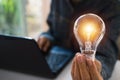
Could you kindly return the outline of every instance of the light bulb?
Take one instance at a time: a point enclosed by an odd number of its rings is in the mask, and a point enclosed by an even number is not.
[[[78,42],[80,47],[81,53],[83,53],[87,56],[93,59],[92,60],[96,59],[95,58],[95,55],[97,47],[103,37],[105,33],[105,26],[104,22],[98,15],[90,13],[86,14],[85,14],[79,17],[78,18],[75,22],[74,27],[74,33],[76,38]]]

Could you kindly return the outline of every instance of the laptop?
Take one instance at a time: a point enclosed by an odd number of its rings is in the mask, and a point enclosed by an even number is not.
[[[35,75],[49,78],[55,78],[58,74],[61,71],[55,72],[53,72],[50,68],[46,60],[44,55],[41,53],[43,53],[39,48],[35,40],[33,39],[19,37],[15,37],[11,36],[0,35],[0,67],[1,69],[5,69],[19,72]]]

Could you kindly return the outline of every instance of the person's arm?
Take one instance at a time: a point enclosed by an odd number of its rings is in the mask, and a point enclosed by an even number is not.
[[[115,64],[118,56],[118,53],[114,46],[114,42],[113,44],[110,40],[107,40],[107,42],[103,44],[106,44],[98,48],[100,49],[97,51],[96,58],[100,61],[102,65],[102,69],[101,73],[104,79],[104,80],[108,80],[109,79],[111,75]]]
[[[54,5],[55,5],[53,1],[52,0],[50,7],[50,13],[49,14],[46,22],[47,22],[49,28],[48,31],[41,33],[40,36],[45,37],[52,41],[53,43],[54,41],[53,31],[52,27],[53,29],[53,24],[51,23],[55,20],[53,19],[54,17],[53,13],[54,11]]]
[[[116,1],[112,4],[111,4],[109,8],[105,8],[105,10],[101,11],[104,13],[102,14],[105,18],[104,21],[105,19],[106,29],[106,35],[105,35],[103,40],[99,46],[97,50],[96,58],[102,63],[102,69],[101,73],[104,79],[105,80],[107,80],[111,77],[113,69],[114,69],[114,64],[115,66],[116,61],[118,58],[118,48],[116,42],[119,35],[120,25],[120,9],[118,7],[120,3]]]
[[[101,71],[101,64],[96,58],[94,61],[91,59],[87,57],[89,56],[87,56],[83,53],[77,53],[74,58],[73,60],[72,71],[71,69],[72,80],[103,80],[103,78],[100,73]]]
[[[105,38],[98,48],[97,52],[96,57],[102,64],[102,72],[101,73],[104,79],[104,80],[108,80],[108,79],[111,75],[115,64],[117,59],[118,59],[118,49],[116,43],[116,42],[118,35],[120,23],[120,17],[118,16],[117,18],[117,16],[113,18],[109,24],[110,25],[105,25],[110,27],[110,30],[107,32],[105,33],[108,33],[108,36],[105,36]]]
[[[105,35],[104,38],[98,48],[96,53],[96,57],[95,61],[93,61],[82,54],[78,53],[73,60],[71,75],[72,73],[72,79],[75,80],[108,80],[111,76],[115,64],[117,59],[118,59],[118,50],[116,45],[116,41],[118,34],[118,30],[119,26],[118,28],[119,25],[115,26],[117,27],[116,30],[114,25],[114,30],[113,28],[112,30],[111,36],[109,36],[109,37]],[[117,21],[116,20],[115,18],[115,22],[120,22],[117,18]],[[113,24],[115,24],[113,23],[110,23],[112,24],[108,26],[111,26]],[[114,32],[115,30],[115,34]]]
[[[37,42],[41,50],[44,50],[42,51],[47,52],[52,44],[54,44],[55,40],[53,34],[53,32],[52,25],[53,27],[52,23],[54,15],[52,15],[53,11],[54,4],[52,1],[50,9],[50,13],[49,13],[47,21],[49,28],[49,30],[40,34],[40,35]]]
[[[94,13],[102,17],[105,22],[106,26],[106,33],[103,40],[102,41],[98,47],[96,54],[96,58],[101,62],[102,69],[101,74],[104,80],[108,80],[109,79],[111,75],[115,64],[117,59],[118,59],[118,49],[116,43],[117,38],[118,38],[120,23],[120,14],[119,10],[120,11],[118,7],[117,9],[117,5],[119,5],[119,4],[116,0],[115,2],[113,1],[115,3],[112,3],[112,0],[108,1],[96,0],[92,0],[89,5],[87,2],[86,5],[83,6],[84,9],[82,9],[82,14],[87,13]],[[95,3],[95,6],[93,3],[94,1],[95,1],[96,5]]]

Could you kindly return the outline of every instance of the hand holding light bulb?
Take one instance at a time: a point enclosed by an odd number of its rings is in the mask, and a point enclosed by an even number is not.
[[[94,62],[92,59],[86,58],[88,57],[84,55],[86,54],[83,54],[77,53],[73,60],[71,73],[72,77],[72,80],[103,80],[103,79],[100,73],[102,68],[101,63],[97,60],[95,58]]]
[[[86,14],[79,17],[76,21],[74,26],[74,30],[75,36],[78,42],[80,47],[81,53],[77,53],[73,60],[72,69],[71,73],[72,77],[73,80],[103,80],[103,79],[100,73],[101,71],[101,63],[97,60],[95,59],[95,55],[97,47],[104,35],[105,31],[105,25],[102,19],[98,16],[94,14],[88,13],[90,14]]]

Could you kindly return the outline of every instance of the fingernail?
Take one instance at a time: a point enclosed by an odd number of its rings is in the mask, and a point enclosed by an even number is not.
[[[77,51],[76,56],[79,56],[80,53],[78,52]]]
[[[88,65],[91,66],[92,66],[92,60],[91,59],[87,59]]]
[[[81,62],[83,62],[83,59],[81,55],[78,56],[78,61]]]

